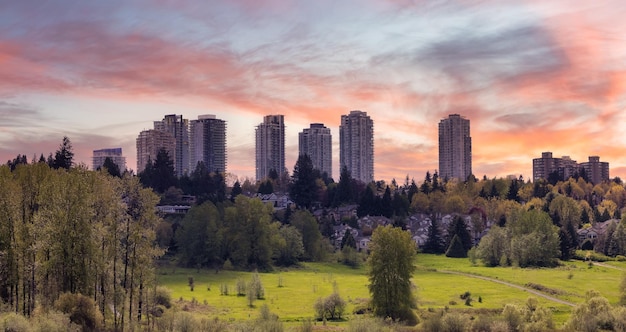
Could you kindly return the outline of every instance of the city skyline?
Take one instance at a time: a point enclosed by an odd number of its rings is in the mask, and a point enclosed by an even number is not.
[[[92,151],[103,147],[122,147],[130,169],[135,167],[137,133],[152,128],[152,121],[166,114],[182,114],[189,120],[203,114],[214,114],[228,123],[228,172],[243,177],[255,178],[254,128],[265,114],[285,114],[286,127],[285,167],[291,172],[298,156],[298,132],[312,123],[324,123],[338,139],[340,116],[356,108],[367,112],[375,122],[375,180],[400,181],[407,175],[417,181],[438,168],[437,122],[449,114],[462,114],[472,122],[472,169],[475,176],[503,177],[513,173],[532,179],[532,160],[546,150],[569,154],[573,160],[585,161],[588,156],[599,156],[611,165],[611,177],[626,177],[626,139],[614,128],[626,122],[626,44],[622,35],[626,24],[621,17],[626,5],[619,1],[596,1],[592,3],[495,1],[445,3],[371,0],[334,2],[330,1],[245,0],[219,1],[206,6],[183,2],[127,2],[115,0],[98,3],[59,0],[42,4],[29,1],[0,3],[0,149],[0,158],[13,159],[17,154],[36,155],[56,151],[64,135],[72,140],[76,161],[91,165]],[[333,141],[333,174],[339,176],[339,139]]]

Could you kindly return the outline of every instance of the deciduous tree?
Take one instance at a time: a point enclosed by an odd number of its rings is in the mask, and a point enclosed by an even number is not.
[[[416,252],[415,245],[411,238],[410,233],[388,225],[384,227],[378,227],[373,233],[370,245],[371,254],[368,261],[370,269],[369,274],[371,302],[375,316],[388,317],[415,323],[415,315],[412,310],[415,305],[415,300],[412,293],[411,278],[415,269],[413,262]]]

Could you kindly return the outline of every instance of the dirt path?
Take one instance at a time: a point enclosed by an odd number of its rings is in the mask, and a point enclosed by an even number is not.
[[[437,272],[452,274],[489,281],[505,285],[514,288],[528,292],[551,301],[561,304],[573,307],[577,305],[573,303],[545,294],[536,290],[518,285],[508,282],[493,278],[453,271],[445,270],[437,270]]]

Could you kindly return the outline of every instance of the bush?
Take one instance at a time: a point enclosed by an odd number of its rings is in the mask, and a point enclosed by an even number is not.
[[[6,313],[8,314],[0,315],[0,319],[3,323],[3,330],[13,332],[28,332],[32,331],[31,326],[27,318],[19,314],[13,313]]]
[[[202,318],[199,323],[199,331],[210,332],[219,332],[228,330],[228,324],[224,321],[220,321],[217,317],[213,319]]]
[[[337,292],[335,292],[329,296],[325,298],[318,298],[314,306],[316,313],[316,318],[319,320],[337,320],[342,319],[343,314],[346,306],[346,302],[341,298]]]
[[[55,308],[63,313],[68,314],[71,321],[72,322],[83,327],[83,330],[89,330],[91,331],[99,329],[103,318],[94,301],[90,298],[81,294],[63,293],[55,303]]]
[[[171,292],[167,287],[161,286],[157,286],[156,291],[154,297],[154,302],[156,305],[160,305],[168,309],[171,308]]]
[[[174,323],[175,327],[175,331],[182,332],[193,332],[198,330],[198,323],[192,313],[184,312],[179,312],[176,316]]]
[[[228,284],[224,283],[223,282],[220,286],[220,295],[226,296],[229,295],[229,288]]]
[[[264,304],[261,308],[259,317],[256,321],[254,331],[273,332],[282,332],[284,329],[282,322],[278,321],[278,316],[272,313],[271,312],[267,304]]]
[[[442,320],[444,331],[449,332],[463,332],[467,329],[465,328],[470,325],[470,320],[468,316],[463,314],[453,313],[449,313],[444,316]]]
[[[397,324],[392,322],[389,320],[384,321],[380,318],[359,318],[355,319],[351,319],[347,331],[350,332],[388,332],[397,331],[396,326]]]
[[[444,331],[443,318],[444,313],[442,311],[441,313],[437,313],[433,315],[431,315],[421,323],[421,331],[430,332],[442,332]]]
[[[490,324],[490,331],[493,332],[510,332],[509,325],[507,322],[503,321],[495,321]]]
[[[471,331],[482,332],[487,332],[491,331],[491,326],[493,323],[493,319],[490,315],[482,314],[472,321],[471,327]]]
[[[341,251],[341,262],[345,265],[349,266],[353,268],[357,268],[361,266],[362,260],[359,253],[355,249],[350,246],[345,246]]]
[[[31,322],[35,323],[34,326],[34,331],[39,332],[78,332],[82,330],[78,325],[71,323],[69,316],[60,312],[54,310],[50,310],[46,312],[41,312],[37,309],[35,309],[35,313],[31,318]]]
[[[313,324],[311,320],[310,319],[306,319],[301,323],[299,331],[302,332],[312,332],[313,330]]]
[[[257,272],[255,272],[252,276],[248,289],[253,291],[257,299],[264,299],[264,288]]]
[[[503,310],[502,315],[504,320],[507,324],[510,331],[518,331],[523,323],[523,316],[520,309],[516,306],[512,304],[506,304]]]
[[[614,260],[614,259],[601,253],[591,250],[576,250],[573,258],[578,260],[589,261],[603,262],[610,261]]]
[[[243,279],[239,278],[238,277],[236,285],[237,295],[238,296],[245,296],[246,294],[246,283]]]

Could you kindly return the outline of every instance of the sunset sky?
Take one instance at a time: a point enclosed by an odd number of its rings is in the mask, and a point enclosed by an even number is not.
[[[532,159],[549,150],[557,157],[568,155],[581,163],[593,154],[610,163],[611,177],[626,177],[626,1],[503,1],[319,0],[311,1],[257,0],[189,1],[165,0],[49,1],[0,1],[0,161],[4,162],[20,153],[30,157],[56,150],[65,134],[73,143],[77,161],[91,166],[91,150],[122,146],[129,168],[136,169],[135,139],[142,129],[152,129],[152,122],[174,112],[192,120],[201,114],[213,114],[227,121],[228,171],[242,178],[254,176],[254,129],[266,114],[285,114],[287,167],[291,173],[297,157],[297,133],[314,121],[326,124],[333,132],[333,176],[338,180],[338,128],[341,115],[357,109],[369,113],[375,124],[375,179],[402,182],[407,174],[418,182],[438,167],[437,125],[440,119],[454,112],[470,119],[473,148],[473,171],[476,176],[500,177],[513,174],[531,177]]]

